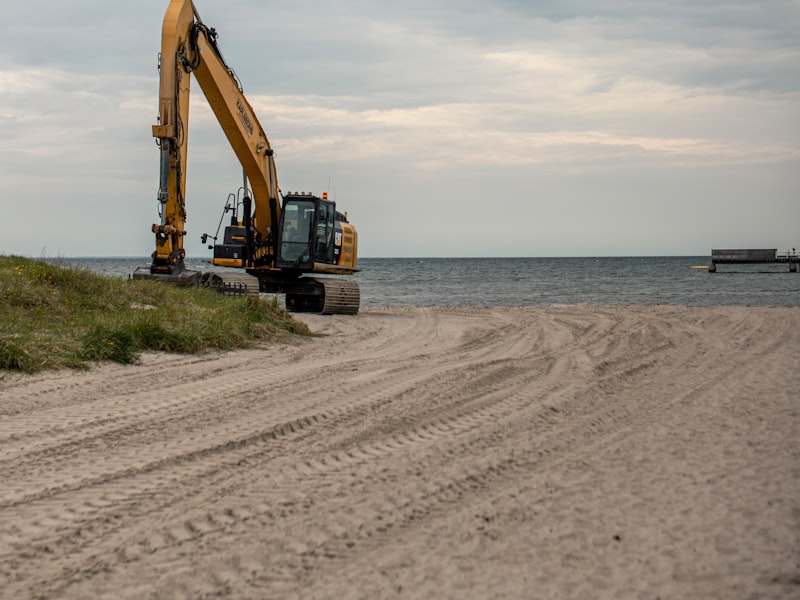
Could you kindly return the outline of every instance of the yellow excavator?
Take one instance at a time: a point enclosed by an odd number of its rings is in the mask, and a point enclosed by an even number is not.
[[[274,151],[248,100],[235,73],[226,63],[218,46],[216,30],[204,24],[191,0],[171,0],[164,17],[159,65],[160,95],[158,123],[151,128],[160,150],[160,165],[158,203],[160,223],[152,225],[156,245],[149,268],[139,268],[133,275],[135,279],[152,279],[186,285],[199,285],[210,281],[225,282],[224,268],[208,273],[190,270],[185,267],[187,142],[191,74],[196,79],[243,168],[244,184],[237,193],[230,195],[223,211],[220,227],[227,212],[232,213],[221,240],[219,234],[202,236],[203,243],[214,240],[212,265],[243,270],[257,279],[260,293],[285,293],[287,309],[294,311],[328,314],[356,314],[360,303],[360,291],[355,281],[317,275],[353,275],[357,270],[358,231],[325,192],[321,197],[306,193],[282,193],[278,186]]]

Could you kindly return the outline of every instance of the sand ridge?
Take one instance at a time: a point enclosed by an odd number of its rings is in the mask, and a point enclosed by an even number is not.
[[[193,598],[216,595],[244,598],[449,598],[796,597],[800,592],[800,443],[798,436],[800,309],[793,307],[693,308],[661,305],[503,307],[366,308],[357,317],[300,316],[320,337],[292,345],[200,356],[146,355],[138,366],[101,366],[88,371],[5,376],[0,385],[0,598]]]

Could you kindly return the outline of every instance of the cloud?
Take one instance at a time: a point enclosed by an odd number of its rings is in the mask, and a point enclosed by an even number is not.
[[[389,4],[351,0],[279,2],[196,0],[201,17],[219,31],[223,54],[237,73],[275,149],[282,187],[320,192],[332,181],[341,205],[356,218],[366,255],[578,253],[565,237],[581,235],[584,254],[607,247],[609,230],[617,240],[614,253],[695,253],[719,235],[735,238],[754,228],[769,248],[793,234],[788,220],[772,217],[790,211],[800,191],[796,173],[800,163],[798,4],[787,0],[761,4],[735,0],[656,2],[417,1]],[[156,120],[158,87],[157,56],[166,1],[147,0],[131,5],[85,0],[67,3],[36,0],[9,6],[0,58],[0,164],[7,218],[0,228],[0,251],[38,254],[43,244],[62,254],[150,254],[159,158],[149,128]],[[241,171],[195,83],[189,133],[189,253],[205,251],[194,238],[217,222],[227,194],[241,185]],[[516,213],[517,231],[504,231],[508,209]],[[690,206],[698,218],[689,226],[682,217]],[[749,211],[755,197],[763,208],[759,216]]]

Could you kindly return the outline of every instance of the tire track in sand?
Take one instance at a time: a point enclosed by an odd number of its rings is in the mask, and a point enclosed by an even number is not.
[[[623,308],[595,308],[590,315],[577,314],[573,307],[485,311],[470,308],[383,311],[389,316],[368,315],[395,336],[370,338],[368,325],[347,337],[347,319],[328,320],[329,336],[283,354],[266,352],[298,384],[278,386],[270,403],[251,395],[248,385],[218,384],[233,397],[228,416],[209,393],[186,405],[185,426],[195,438],[179,438],[139,463],[129,454],[149,444],[147,415],[135,413],[106,449],[119,464],[112,477],[57,490],[32,485],[43,494],[0,507],[0,582],[22,597],[32,588],[58,597],[81,597],[98,590],[134,590],[135,573],[151,572],[160,589],[207,591],[223,584],[244,597],[266,588],[275,593],[325,589],[324,584],[345,572],[351,577],[394,544],[414,545],[432,525],[446,529],[451,515],[526,489],[531,479],[615,446],[631,430],[686,403],[694,402],[761,353],[774,352],[776,341],[796,341],[796,332],[763,319],[743,324],[726,316],[686,322],[679,312],[654,306],[641,329],[642,313],[629,316]],[[73,473],[86,466],[80,435],[100,439],[113,428],[100,423],[74,431],[63,449],[74,457]],[[160,415],[155,408],[152,426],[177,437],[181,431],[166,426],[181,413],[171,408]],[[730,337],[756,354],[744,354],[717,342]],[[38,469],[35,452],[49,447],[41,442],[19,472]],[[650,379],[655,367],[666,373],[662,392]],[[721,330],[710,344],[695,334],[717,327]],[[699,361],[702,354],[724,351],[713,363]],[[304,354],[307,370],[297,365],[292,352]],[[202,559],[191,563],[192,548]],[[207,378],[214,387],[220,374]]]

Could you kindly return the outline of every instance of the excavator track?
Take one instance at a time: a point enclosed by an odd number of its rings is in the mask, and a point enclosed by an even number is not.
[[[303,277],[286,291],[286,306],[288,310],[295,312],[310,312],[328,315],[337,314],[354,315],[358,313],[360,302],[360,290],[358,284],[352,281],[329,278],[317,278]]]
[[[322,314],[345,314],[352,315],[357,314],[360,304],[360,290],[358,284],[352,281],[344,281],[325,278],[316,280],[319,282],[324,282],[325,292],[325,300]]]
[[[256,277],[240,272],[229,272],[215,271],[213,272],[203,272],[200,277],[200,286],[207,287],[213,289],[226,296],[258,296],[259,292],[259,283]]]

